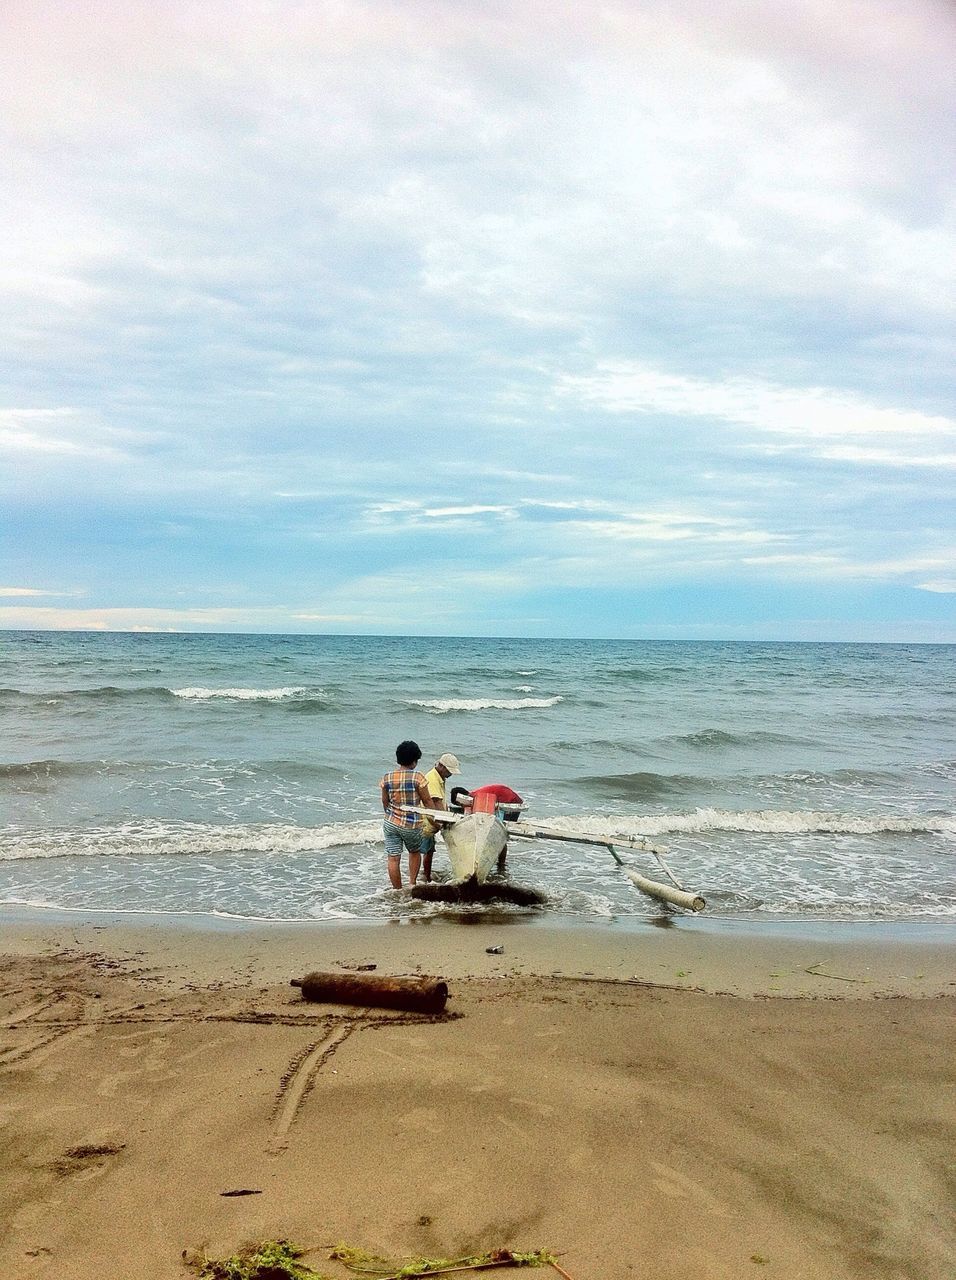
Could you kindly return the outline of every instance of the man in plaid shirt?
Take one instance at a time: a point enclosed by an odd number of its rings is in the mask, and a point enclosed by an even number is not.
[[[396,748],[396,760],[399,767],[386,773],[380,781],[382,805],[385,812],[384,831],[389,880],[393,888],[400,889],[402,885],[401,870],[401,855],[403,847],[408,853],[408,868],[410,885],[416,884],[421,865],[421,841],[424,823],[420,814],[406,812],[401,806],[414,805],[436,808],[440,806],[429,794],[425,776],[416,769],[422,753],[417,743],[407,739]]]

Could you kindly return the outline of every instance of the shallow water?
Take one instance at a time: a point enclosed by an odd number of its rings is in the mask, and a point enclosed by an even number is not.
[[[953,646],[911,646],[31,633],[0,633],[0,903],[142,911],[181,911],[273,919],[387,919],[444,910],[387,891],[376,785],[400,738],[415,737],[429,763],[445,749],[460,755],[465,785],[505,781],[526,796],[529,819],[600,834],[637,834],[669,846],[668,862],[687,885],[705,894],[710,915],[737,919],[923,920],[956,916],[956,702]],[[545,890],[552,918],[622,920],[656,913],[599,847],[512,842],[511,876]],[[624,857],[645,874],[655,874],[654,859],[631,852]]]

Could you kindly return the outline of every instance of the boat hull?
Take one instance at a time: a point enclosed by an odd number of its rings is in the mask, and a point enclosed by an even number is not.
[[[467,815],[443,832],[452,871],[452,883],[463,883],[470,880],[482,885],[497,864],[498,858],[507,843],[507,836],[503,823],[492,814],[478,813]]]

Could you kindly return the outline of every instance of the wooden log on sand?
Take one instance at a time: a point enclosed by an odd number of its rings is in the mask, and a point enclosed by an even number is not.
[[[400,977],[372,974],[345,974],[313,972],[300,979],[292,979],[290,985],[300,988],[304,999],[312,1002],[335,1003],[397,1009],[432,1014],[443,1013],[448,996],[447,983],[442,980],[424,977]]]

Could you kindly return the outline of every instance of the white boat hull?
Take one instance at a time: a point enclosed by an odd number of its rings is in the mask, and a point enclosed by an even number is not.
[[[501,821],[489,813],[467,814],[453,825],[446,826],[443,832],[452,869],[452,883],[463,883],[473,879],[479,884],[484,883],[490,873],[496,867],[498,858],[507,843],[506,831]]]

